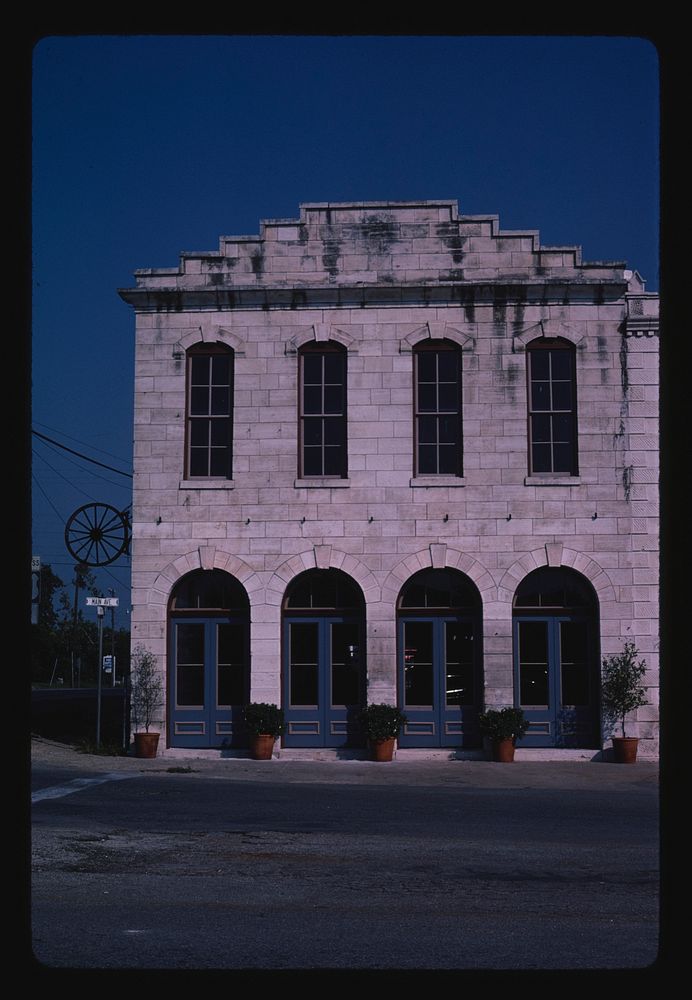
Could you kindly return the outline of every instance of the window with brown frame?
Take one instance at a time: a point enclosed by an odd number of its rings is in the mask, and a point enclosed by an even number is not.
[[[346,351],[337,344],[326,343],[317,345],[305,345],[299,353],[300,375],[300,449],[299,460],[301,477],[324,477],[347,478],[347,444]]]
[[[187,350],[187,415],[186,438],[187,443],[186,474],[187,478],[232,478],[232,429],[234,362],[234,351],[222,345],[198,345]]]
[[[529,447],[529,473],[535,475],[547,474],[562,475],[578,475],[575,351],[572,345],[558,339],[545,339],[529,346],[527,350]]]
[[[442,341],[430,341],[415,347],[414,352],[414,423],[415,445],[415,472],[417,476],[437,475],[462,476],[462,392],[461,388],[462,358],[461,352],[455,345]]]

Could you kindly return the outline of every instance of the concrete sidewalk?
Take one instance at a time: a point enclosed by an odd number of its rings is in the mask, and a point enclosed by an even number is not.
[[[592,760],[585,756],[547,760],[518,758],[510,765],[475,759],[451,759],[448,752],[435,756],[428,752],[416,757],[417,751],[399,751],[395,760],[390,763],[376,763],[368,760],[344,758],[335,754],[330,760],[321,752],[319,759],[297,751],[282,751],[270,761],[254,761],[238,754],[223,755],[221,751],[169,750],[151,761],[130,756],[111,756],[83,753],[71,746],[35,736],[31,742],[31,767],[48,767],[84,773],[120,772],[198,775],[218,779],[288,783],[357,784],[403,784],[423,786],[443,783],[469,787],[491,788],[620,789],[643,785],[656,785],[659,777],[658,761],[640,761],[631,766]]]

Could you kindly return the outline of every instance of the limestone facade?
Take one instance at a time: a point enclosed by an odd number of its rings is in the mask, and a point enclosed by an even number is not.
[[[364,597],[367,701],[397,702],[397,600],[407,581],[424,568],[456,569],[472,582],[480,596],[482,624],[482,689],[479,706],[514,705],[517,696],[513,649],[513,599],[522,580],[538,567],[570,568],[590,583],[597,600],[598,658],[619,651],[630,638],[646,661],[648,705],[638,711],[634,725],[643,757],[658,754],[658,299],[623,262],[582,262],[579,247],[541,247],[537,231],[503,232],[496,216],[461,216],[454,201],[301,205],[299,218],[263,221],[259,236],[221,237],[218,251],[181,253],[179,267],[137,270],[135,287],[119,291],[136,312],[134,479],[132,563],[132,641],[149,647],[166,673],[170,659],[169,604],[175,586],[193,570],[223,570],[243,586],[249,601],[250,698],[282,704],[282,607],[288,586],[306,569],[339,569],[357,583]],[[575,467],[552,474],[533,469],[530,437],[528,357],[540,343],[560,345],[574,357],[576,390]],[[306,474],[302,462],[300,357],[333,342],[345,355],[347,404],[344,466],[337,475]],[[414,358],[424,344],[449,346],[461,363],[461,459],[453,471],[426,471],[416,449]],[[229,471],[223,476],[189,474],[189,357],[216,344],[231,349],[233,362],[232,439]],[[164,744],[176,745],[168,708],[161,721]]]

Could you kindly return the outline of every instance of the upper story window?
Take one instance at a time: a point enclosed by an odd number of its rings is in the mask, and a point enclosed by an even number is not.
[[[545,339],[530,345],[527,350],[529,420],[529,473],[535,475],[545,474],[578,475],[575,352],[571,344],[558,339]]]
[[[429,341],[416,347],[414,351],[414,413],[415,435],[415,476],[435,475],[462,476],[462,433],[461,352],[455,345],[442,341]]]
[[[305,477],[323,477],[346,478],[347,474],[346,350],[338,345],[330,343],[305,345],[300,352],[300,476]]]
[[[186,474],[188,478],[232,478],[232,421],[234,354],[230,348],[217,344],[194,346],[187,351],[187,415],[186,437],[187,445]]]

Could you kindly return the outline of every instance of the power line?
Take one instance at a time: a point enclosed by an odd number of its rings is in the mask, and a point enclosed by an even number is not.
[[[80,444],[92,450],[119,460],[124,461],[117,455],[106,450],[76,438],[62,431],[56,429],[40,421],[34,420],[34,424],[59,435],[64,438]]]
[[[120,470],[91,458],[66,446],[55,440],[33,429],[32,434],[70,453],[91,463],[131,479],[133,478],[132,474]]]

